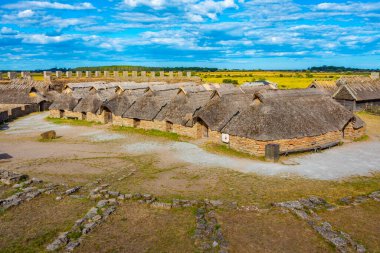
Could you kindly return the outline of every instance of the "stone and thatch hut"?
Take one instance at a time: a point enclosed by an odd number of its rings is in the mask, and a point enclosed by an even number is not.
[[[338,89],[333,95],[333,98],[343,105],[348,109],[352,111],[357,111],[372,108],[380,108],[380,79],[374,79],[370,77],[361,77],[357,76],[355,77],[342,77],[337,81]]]
[[[48,109],[51,103],[52,102],[34,87],[26,86],[21,86],[19,87],[2,87],[0,90],[0,104],[25,104],[34,105],[37,111],[43,111]]]
[[[218,136],[218,142],[221,143],[224,135],[224,140],[233,148],[238,150],[256,155],[264,155],[266,145],[275,143],[280,145],[280,151],[283,153],[304,151],[316,149],[321,149],[336,145],[345,138],[350,139],[358,138],[364,134],[365,130],[364,123],[352,113],[324,93],[315,89],[302,89],[298,90],[262,90],[258,92],[250,98],[249,97],[239,106],[234,104],[234,100],[227,99],[220,109],[214,110],[214,114],[204,112],[198,116],[208,127],[213,128],[223,136]],[[215,113],[231,107],[235,107],[241,110],[236,109],[230,112],[230,116],[223,120],[215,121]]]
[[[208,138],[212,141],[217,142],[221,139],[221,129],[235,116],[242,110],[247,107],[247,105],[253,101],[253,95],[244,93],[237,90],[236,89],[236,93],[221,94],[220,92],[215,93],[211,95],[210,101],[199,110],[195,114],[194,120],[197,124],[196,123],[197,131],[197,138]]]
[[[337,91],[338,87],[335,80],[315,80],[307,87],[309,88],[313,88],[318,89],[325,92],[331,96]]]
[[[49,109],[50,113],[50,117],[57,118],[78,118],[77,115],[73,114],[74,107],[75,108],[78,104],[80,100],[80,99],[74,97],[70,94],[61,94],[55,98],[54,102],[50,105]]]
[[[186,87],[179,90],[177,95],[171,100],[165,108],[165,110],[161,110],[161,112],[157,115],[155,120],[162,122],[165,122],[166,131],[173,132],[179,134],[195,138],[199,137],[198,136],[197,128],[193,126],[197,123],[193,120],[196,112],[206,105],[210,100],[212,92],[211,90],[207,90],[201,86],[194,86],[190,87]]]
[[[108,108],[103,106],[104,102],[105,103],[115,95],[115,89],[106,89],[104,90],[98,90],[100,91],[91,90],[87,96],[81,99],[77,106],[73,110],[73,114],[78,118],[85,120],[103,123],[112,123],[113,118],[112,113]]]
[[[143,96],[144,93],[140,92],[132,92],[129,90],[125,90],[121,93],[117,93],[111,98],[105,102],[103,103],[103,107],[108,110],[112,113],[113,121],[112,121],[114,125],[117,125],[122,126],[123,124],[123,120],[122,116],[136,101],[139,97]]]
[[[168,89],[161,89],[164,87],[155,87],[154,89],[150,88],[146,92],[142,97],[138,98],[134,104],[123,114],[123,125],[127,126],[131,126],[138,127],[146,129],[156,129],[165,131],[166,129],[165,123],[160,121],[155,121],[156,117],[178,92],[178,88],[174,87],[165,87]]]

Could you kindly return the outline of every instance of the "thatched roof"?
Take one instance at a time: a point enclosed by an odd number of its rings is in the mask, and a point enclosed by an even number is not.
[[[180,83],[166,84],[162,84],[150,85],[148,89],[147,87],[147,92],[151,91],[152,92],[156,92],[168,90],[176,90],[183,87],[191,86],[195,86],[198,84],[194,82],[182,82]]]
[[[229,134],[263,141],[298,138],[321,135],[329,132],[341,130],[345,127],[348,122],[356,118],[353,114],[324,93],[314,89],[300,89],[298,90],[262,90],[256,94],[256,100],[234,117],[231,120],[220,132]]]
[[[236,115],[242,110],[248,106],[253,100],[253,94],[238,93],[236,94],[227,94],[220,97],[215,95],[205,106],[195,113],[196,120],[200,119],[207,124],[210,129],[214,131],[219,131]]]
[[[339,86],[338,90],[334,93],[333,97],[336,99],[345,100],[354,100],[359,101],[376,100],[380,99],[380,79],[373,79],[369,77],[353,77],[349,78],[345,77],[337,80],[337,85]]]
[[[79,101],[79,100],[68,94],[61,94],[55,98],[54,102],[50,105],[49,110],[65,110],[72,111],[77,105]]]
[[[39,92],[42,93],[46,92],[49,88],[49,86],[47,83],[40,81],[36,81],[30,78],[26,78],[22,79],[12,79],[9,84],[4,85],[0,85],[0,90],[14,89],[25,90],[33,88]]]
[[[75,112],[86,112],[97,113],[101,107],[104,101],[101,98],[98,93],[92,93],[81,99],[77,105],[73,110]]]
[[[277,84],[266,80],[261,80],[263,81],[259,81],[247,82],[241,85],[241,87],[255,87],[264,86],[268,86],[272,89],[277,89]]]
[[[262,90],[267,90],[272,89],[272,86],[267,85],[265,86],[250,86],[240,87],[243,92],[247,94],[254,94],[259,91]]]
[[[90,88],[95,87],[99,88],[101,87],[105,87],[106,83],[105,81],[97,81],[93,82],[84,82],[72,83],[68,83],[64,85],[64,89],[68,88],[72,90],[83,88]]]
[[[138,98],[134,104],[123,114],[123,117],[128,118],[135,118],[143,120],[154,120],[158,114],[177,93],[177,89],[171,89],[169,90],[157,91],[153,93],[148,93],[143,96]]]
[[[18,87],[18,88],[5,89],[0,91],[0,103],[5,104],[32,104],[39,103],[43,101],[46,101],[46,98],[39,92],[33,87],[27,87],[22,88]]]
[[[103,103],[103,106],[109,109],[113,114],[117,116],[121,116],[135,103],[138,98],[142,96],[142,92],[141,95],[132,95],[127,92],[122,93],[114,96],[114,97],[107,101]]]
[[[88,88],[78,88],[74,90],[70,93],[68,93],[68,94],[77,99],[80,99],[85,97],[89,94],[90,90],[90,88],[86,87]]]
[[[221,86],[221,87],[213,91],[211,97],[217,96],[221,97],[225,95],[234,94],[244,94],[244,91],[239,87],[233,87],[225,86]]]
[[[332,80],[315,80],[307,87],[310,88],[314,88],[319,89],[326,92],[327,94],[332,95],[337,91],[338,87],[336,83],[336,81]]]
[[[193,117],[196,111],[200,110],[204,106],[210,101],[210,96],[213,91],[201,91],[203,92],[184,93],[180,93],[171,100],[165,108],[165,110],[163,110],[157,115],[156,120],[164,120],[169,121],[176,124],[181,124],[189,127],[193,126]]]

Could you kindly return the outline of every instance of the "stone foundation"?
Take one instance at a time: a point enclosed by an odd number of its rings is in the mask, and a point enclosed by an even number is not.
[[[366,128],[365,126],[361,128],[355,129],[352,122],[351,122],[344,128],[343,133],[344,139],[349,140],[354,140],[359,138],[365,135],[366,133]]]
[[[80,112],[76,112],[65,110],[64,114],[64,118],[70,118],[81,119],[82,117],[81,113]]]
[[[156,129],[154,130],[166,131],[166,122],[164,121],[155,121],[141,120],[139,125],[138,128],[141,128],[147,130]]]
[[[247,153],[257,156],[265,156],[265,146],[268,144],[280,144],[280,152],[284,153],[288,152],[292,152],[302,150],[312,150],[325,145],[342,141],[342,134],[339,130],[334,132],[330,132],[322,135],[312,137],[308,137],[289,139],[278,140],[270,141],[259,141],[242,137],[234,136],[230,135],[230,142],[229,144],[230,148]]]
[[[48,115],[52,118],[60,118],[60,110],[50,110],[49,113],[51,115]]]
[[[172,132],[175,133],[179,135],[185,136],[193,138],[198,138],[197,126],[196,128],[195,124],[193,127],[188,127],[181,125],[177,124],[173,124],[171,133]]]

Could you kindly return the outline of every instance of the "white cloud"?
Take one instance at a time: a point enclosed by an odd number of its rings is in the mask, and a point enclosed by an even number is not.
[[[154,9],[161,9],[165,7],[166,5],[166,1],[164,0],[124,0],[124,3],[125,5],[133,8],[139,6],[139,5],[143,5],[148,6]]]
[[[31,17],[36,13],[32,10],[28,9],[29,10],[20,11],[17,15],[17,17],[22,18],[27,18]]]
[[[2,27],[0,31],[1,35],[15,35],[19,32],[15,30],[14,30],[11,28],[6,27]]]
[[[116,16],[117,18],[125,21],[136,22],[144,23],[163,22],[169,21],[169,20],[174,17],[166,16],[158,16],[150,14],[137,12],[123,12],[125,13],[121,13]]]
[[[316,6],[317,11],[318,10],[329,11],[339,11],[356,12],[369,11],[380,10],[380,2],[370,3],[352,2],[348,2],[346,3],[321,3]]]
[[[27,9],[25,8],[32,9],[56,9],[75,10],[82,10],[95,9],[95,8],[92,4],[88,2],[80,3],[75,5],[59,3],[59,2],[36,1],[19,1],[21,2],[11,4],[7,4],[2,6],[3,8],[12,9]]]
[[[20,34],[15,37],[17,38],[21,38],[23,43],[30,44],[50,44],[59,43],[72,40],[78,37],[79,36],[71,35],[66,35],[52,36],[48,36],[44,34]]]

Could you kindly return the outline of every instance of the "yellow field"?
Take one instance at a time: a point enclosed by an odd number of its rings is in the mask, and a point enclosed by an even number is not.
[[[309,85],[315,80],[336,80],[343,75],[347,75],[347,73],[316,73],[302,72],[280,71],[236,71],[232,72],[222,71],[216,72],[200,72],[192,73],[202,78],[203,82],[216,83],[223,83],[223,79],[230,79],[238,82],[239,86],[240,85],[246,82],[250,82],[254,81],[265,80],[273,82],[278,84],[278,88],[282,89],[301,88],[305,88]],[[43,79],[43,73],[32,73],[33,80],[42,81]],[[355,73],[355,75],[369,75],[369,73]],[[3,78],[6,78],[6,73],[3,73]]]
[[[318,80],[336,80],[343,74],[339,73],[319,73],[297,72],[289,72],[283,71],[279,72],[267,71],[262,71],[240,72],[200,72],[196,74],[201,77],[203,81],[207,82],[218,83],[223,83],[223,80],[226,79],[236,80],[240,84],[253,81],[264,80],[270,81],[278,84],[278,88],[282,89],[299,88],[306,88],[312,82],[317,79]]]

